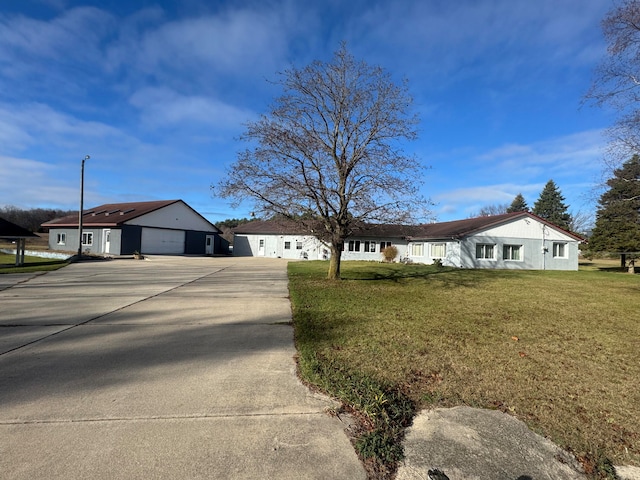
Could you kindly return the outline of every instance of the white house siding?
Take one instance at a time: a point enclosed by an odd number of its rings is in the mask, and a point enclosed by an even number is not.
[[[458,241],[444,240],[423,240],[421,241],[412,241],[407,247],[407,256],[411,261],[416,263],[433,264],[436,259],[442,260],[442,264],[446,266],[461,267],[460,254],[460,244]],[[445,243],[445,256],[441,258],[432,256],[432,245]],[[416,250],[414,245],[422,245],[422,255],[416,255]]]
[[[158,227],[168,229],[204,231],[212,231],[211,224],[182,202],[176,202],[160,209],[130,220],[124,223],[128,225],[137,225],[145,227]]]
[[[251,234],[235,234],[234,239],[233,256],[261,256],[273,258],[302,259],[328,259],[329,252],[329,248],[313,236],[297,235],[252,234]],[[285,248],[288,244],[289,248]]]
[[[255,234],[247,234],[235,233],[234,238],[233,256],[263,256],[271,258],[282,258],[298,260],[302,259],[317,260],[328,260],[331,254],[329,245],[322,242],[313,236],[297,235]],[[341,260],[381,261],[380,242],[389,242],[398,248],[398,259],[407,255],[407,242],[395,239],[355,238],[346,239],[344,249],[341,256]],[[365,244],[375,243],[375,251],[364,251]],[[354,250],[349,252],[349,241],[354,241]],[[359,242],[359,251],[355,251],[356,242]],[[262,239],[263,247],[259,246]],[[289,243],[289,248],[285,248],[287,243]]]
[[[341,256],[341,260],[379,261],[383,259],[380,246],[381,242],[389,242],[398,249],[398,255],[396,261],[407,256],[407,248],[408,242],[403,240],[388,238],[360,237],[355,237],[345,240],[344,249]],[[353,242],[354,251],[349,249],[349,242]],[[365,251],[365,245],[369,245],[369,251]],[[370,248],[372,243],[375,247],[374,249]],[[359,252],[354,249],[359,247]]]
[[[529,269],[548,270],[578,270],[578,241],[564,233],[548,226],[531,218],[522,218],[475,234],[464,239],[461,243],[461,266],[465,268]],[[494,259],[476,259],[476,248],[477,244],[484,244],[495,245]],[[507,260],[503,258],[505,245],[521,246],[520,260]],[[565,245],[565,258],[554,257],[553,243],[560,243]]]

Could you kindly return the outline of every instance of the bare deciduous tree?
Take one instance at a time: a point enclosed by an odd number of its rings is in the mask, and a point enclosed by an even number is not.
[[[577,210],[570,213],[571,220],[570,221],[568,230],[572,232],[582,236],[587,237],[589,232],[592,228],[594,224],[594,216],[592,212],[585,212],[581,210]]]
[[[586,100],[591,101],[599,106],[607,105],[617,110],[619,114],[617,121],[608,130],[610,141],[608,149],[608,157],[615,160],[616,166],[640,151],[640,0],[621,0],[609,11],[602,22],[602,29],[607,45],[607,56],[596,69],[592,85],[586,96]]]
[[[219,185],[221,197],[233,199],[236,205],[245,199],[253,200],[257,212],[264,216],[280,215],[299,222],[315,235],[330,244],[331,252],[328,279],[340,278],[340,261],[345,239],[352,233],[353,227],[364,222],[409,222],[427,214],[429,204],[419,193],[423,168],[415,157],[403,153],[402,142],[416,139],[418,118],[412,111],[412,101],[406,81],[397,85],[384,69],[356,60],[343,44],[330,63],[316,61],[304,68],[291,68],[281,74],[277,83],[284,91],[267,113],[248,125],[242,140],[253,143],[254,147],[241,152]]]
[[[508,204],[491,204],[493,205],[488,205],[481,207],[479,211],[468,216],[470,218],[499,215],[507,213],[509,206]]]

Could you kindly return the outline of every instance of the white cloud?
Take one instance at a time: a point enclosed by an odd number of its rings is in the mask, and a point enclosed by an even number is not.
[[[106,12],[94,7],[79,7],[64,12],[57,17],[49,21],[42,20],[20,16],[0,16],[0,28],[4,32],[0,44],[0,59],[11,60],[29,59],[33,57],[49,59],[55,61],[66,61],[71,59],[85,61],[95,59],[99,43],[106,32],[112,28],[114,18]]]
[[[527,177],[548,173],[549,178],[556,176],[560,177],[580,171],[587,173],[599,171],[605,142],[602,130],[590,130],[560,137],[552,138],[528,145],[508,144],[489,151],[478,156],[477,160],[495,165],[494,169],[497,174],[502,171]]]
[[[602,40],[599,30],[592,28],[599,22],[607,8],[603,2],[540,0],[533,2],[515,2],[511,0],[501,0],[441,2],[427,2],[416,0],[400,0],[392,2],[363,3],[363,16],[352,19],[346,30],[351,33],[352,42],[365,51],[370,44],[374,44],[376,52],[401,64],[411,78],[422,78],[433,83],[433,89],[474,78],[489,78],[492,82],[507,83],[517,80],[521,83],[533,83],[530,73],[532,66],[538,66],[538,76],[549,72],[541,66],[562,61],[565,67],[584,66],[593,56],[594,50],[602,51]],[[486,64],[486,57],[491,57],[491,65]]]
[[[0,156],[0,163],[3,167],[3,173],[0,177],[0,191],[3,195],[0,199],[0,204],[7,205],[13,205],[23,208],[33,208],[45,205],[63,205],[67,208],[71,208],[79,192],[77,185],[71,185],[68,179],[61,181],[52,178],[66,178],[60,167],[45,162],[15,157]]]
[[[161,22],[141,22],[138,17],[127,21],[126,33],[108,49],[108,56],[112,67],[119,65],[163,78],[167,74],[192,76],[191,80],[198,81],[210,76],[209,83],[217,80],[209,75],[213,72],[225,75],[234,75],[261,72],[270,74],[282,65],[282,60],[286,57],[290,35],[302,27],[298,23],[301,19],[289,12],[284,4],[279,10],[266,5],[253,8],[227,8],[216,13]]]
[[[441,161],[450,167],[455,164],[460,174],[446,179],[452,188],[435,192],[432,197],[436,204],[435,213],[453,218],[462,218],[478,212],[482,206],[510,203],[518,193],[522,193],[531,208],[548,179],[553,179],[572,208],[591,208],[590,201],[585,194],[594,186],[596,176],[600,170],[604,144],[604,139],[600,130],[591,130],[545,140],[528,144],[506,144],[482,153],[461,159],[445,159]]]
[[[195,124],[212,130],[236,130],[243,124],[255,116],[253,112],[239,108],[216,99],[197,95],[191,96],[183,95],[167,88],[144,88],[134,93],[129,100],[131,104],[140,110],[142,119],[146,126],[154,128],[175,127],[193,128]]]
[[[0,134],[5,152],[19,152],[29,148],[45,148],[49,150],[56,148],[73,150],[86,145],[107,144],[114,142],[120,145],[130,145],[136,143],[135,139],[131,138],[116,127],[99,122],[83,120],[66,113],[59,112],[47,105],[38,103],[20,104],[9,105],[0,103],[0,126],[7,131]]]

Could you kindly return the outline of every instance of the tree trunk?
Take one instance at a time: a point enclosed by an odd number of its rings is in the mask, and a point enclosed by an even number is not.
[[[626,266],[626,254],[622,253],[621,256],[621,270],[624,270]]]
[[[331,254],[328,273],[327,278],[330,280],[340,280],[340,271],[341,255],[344,243],[345,242],[338,242],[336,243],[332,242],[331,247]]]

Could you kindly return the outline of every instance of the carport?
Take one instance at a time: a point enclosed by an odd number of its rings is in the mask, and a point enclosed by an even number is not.
[[[0,218],[0,238],[11,240],[15,240],[16,244],[16,257],[15,266],[22,266],[24,263],[25,250],[26,242],[26,238],[38,237],[39,236],[15,224],[4,219]]]

